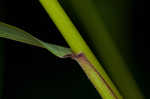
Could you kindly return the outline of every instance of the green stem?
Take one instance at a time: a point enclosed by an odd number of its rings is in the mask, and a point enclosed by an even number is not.
[[[81,52],[83,56],[82,57],[80,56],[77,61],[78,61],[86,74],[97,90],[104,99],[122,99],[122,97],[119,92],[114,85],[108,76],[105,72],[101,65],[96,58],[85,42],[81,36],[79,32],[73,24],[57,0],[40,0],[41,3],[58,28],[65,39],[67,43],[68,43],[72,50],[77,56],[81,54]],[[84,59],[83,57],[84,55]]]
[[[72,16],[75,15],[77,19],[73,21],[78,21],[82,24],[78,24],[82,30],[86,33],[87,37],[91,40],[92,44],[91,46],[95,49],[97,57],[98,55],[100,59],[103,63],[103,65],[107,71],[113,81],[125,99],[145,99],[134,78],[130,70],[135,64],[131,63],[130,63],[132,59],[131,57],[132,53],[128,50],[131,50],[130,40],[130,36],[127,36],[127,34],[130,34],[131,30],[126,28],[130,28],[130,24],[128,23],[130,20],[129,16],[131,8],[131,2],[133,1],[123,0],[119,0],[119,5],[113,2],[118,2],[118,0],[60,0],[64,6],[67,6],[64,8],[70,8],[68,9],[67,9]],[[128,44],[128,46],[125,45]]]

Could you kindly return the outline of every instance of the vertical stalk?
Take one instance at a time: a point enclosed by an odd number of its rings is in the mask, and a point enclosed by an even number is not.
[[[40,0],[40,2],[43,6],[47,12],[54,22],[57,27],[58,28],[65,39],[67,43],[68,43],[72,50],[75,54],[77,58],[75,58],[79,63],[88,77],[95,87],[100,94],[104,99],[122,99],[122,97],[112,82],[108,76],[105,72],[101,65],[91,51],[81,36],[79,32],[73,24],[67,15],[62,8],[57,0]]]

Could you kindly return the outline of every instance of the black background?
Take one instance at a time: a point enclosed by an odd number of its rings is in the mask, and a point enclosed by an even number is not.
[[[4,39],[5,51],[5,57],[4,80],[4,88],[3,99],[13,99],[11,98],[20,99],[74,99],[95,98],[99,98],[99,96],[95,89],[91,84],[79,66],[76,62],[70,59],[60,59],[51,54],[47,50],[35,47],[21,43],[9,40]],[[25,30],[29,32],[33,35],[44,41],[56,44],[67,46],[63,38],[42,7],[38,1],[32,0],[4,0],[5,8],[5,15],[1,19],[1,21],[14,25]]]
[[[95,99],[100,98],[94,87],[91,84],[85,76],[80,67],[75,62],[70,59],[60,59],[51,54],[47,50],[35,47],[17,42],[3,39],[4,43],[5,51],[5,57],[4,80],[4,88],[3,99],[13,99],[11,98],[20,99],[60,99],[58,98],[67,99]],[[4,15],[0,19],[0,21],[6,22],[6,23],[14,25],[25,30],[29,32],[40,39],[48,42],[57,44],[67,46],[65,41],[59,32],[38,1],[34,0],[4,0],[4,7],[5,11]],[[137,77],[141,88],[145,95],[148,97],[150,85],[149,74],[149,57],[150,53],[149,34],[147,26],[146,9],[145,1],[137,0],[133,2],[133,32],[134,51],[135,59],[138,66],[137,73]]]

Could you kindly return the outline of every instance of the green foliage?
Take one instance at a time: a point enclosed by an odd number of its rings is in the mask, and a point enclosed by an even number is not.
[[[59,6],[58,0],[39,0],[52,19],[60,31],[71,48],[71,49],[60,46],[53,44],[48,43],[40,40],[23,30],[13,26],[0,22],[0,37],[9,39],[21,42],[28,44],[46,49],[55,55],[62,58],[67,55],[72,55],[74,51],[75,57],[78,63],[79,63],[86,74],[95,87],[104,99],[122,99],[122,96],[127,99],[144,99],[140,92],[130,72],[128,71],[127,64],[124,60],[120,51],[116,45],[121,45],[119,46],[123,47],[125,43],[127,47],[127,43],[122,40],[121,43],[116,44],[115,40],[113,38],[120,40],[125,37],[118,34],[123,30],[121,29],[127,30],[122,27],[117,25],[123,22],[121,16],[125,16],[120,9],[119,13],[117,17],[112,16],[118,12],[112,7],[116,5],[113,0],[109,0],[109,8],[107,6],[103,7],[102,6],[108,3],[103,0],[94,0],[94,2],[91,0],[68,0],[70,1],[64,0],[65,1],[70,2],[70,8],[75,11],[76,14],[85,29],[85,31],[92,40],[94,46],[99,56],[103,58],[100,60],[102,60],[107,71],[108,71],[111,78],[109,78],[102,66],[98,61],[81,36],[78,31],[69,18],[60,5]],[[101,6],[96,8],[95,2],[100,3]],[[111,79],[114,81],[117,86],[117,89],[116,87],[111,80]],[[126,6],[119,6],[125,10]],[[124,4],[125,1],[119,4]],[[82,54],[83,56],[77,57]],[[86,7],[82,5],[86,5]],[[108,13],[110,9],[110,13]],[[116,33],[114,37],[114,33]],[[116,1],[119,2],[119,0]]]
[[[0,22],[0,37],[1,37],[17,41],[32,45],[43,48],[47,49],[49,51],[55,55],[62,58],[66,55],[71,54],[72,54],[72,51],[68,48],[67,48],[53,44],[47,43],[38,39],[25,31],[14,26],[9,25],[2,22]]]
[[[114,83],[115,83],[121,94],[127,99],[143,99],[143,96],[140,91],[128,67],[129,63],[126,61],[127,60],[131,60],[130,58],[131,54],[130,50],[131,48],[129,36],[128,36],[130,33],[128,29],[129,25],[129,15],[128,15],[130,11],[131,1],[125,0],[60,0],[66,9],[65,10],[69,12],[70,15],[74,17],[74,15],[76,19],[74,19],[82,32],[83,30],[83,35],[86,35],[91,43],[91,48],[95,49],[96,56],[103,62],[103,65]],[[125,57],[123,56],[127,56],[125,61]],[[135,64],[130,64],[132,66]]]
[[[79,63],[88,77],[89,79],[102,97],[102,98],[107,99],[116,99],[116,96],[118,99],[122,99],[122,95],[119,92],[116,87],[106,73],[102,66],[96,58],[95,56],[82,37],[79,32],[70,19],[58,1],[59,0],[40,0],[40,2],[44,8],[47,12],[49,16],[53,21],[61,33],[72,50],[77,56],[81,54],[83,54],[84,55],[87,61],[80,61],[79,62]],[[89,68],[89,66],[93,67],[91,68]],[[88,61],[89,64],[87,64],[87,62]],[[83,68],[85,67],[86,69]],[[89,65],[90,63],[91,65]],[[82,62],[84,63],[81,63]],[[90,69],[87,69],[88,68]]]

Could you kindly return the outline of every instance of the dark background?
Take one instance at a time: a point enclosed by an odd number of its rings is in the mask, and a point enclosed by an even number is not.
[[[5,58],[4,77],[3,99],[13,99],[11,98],[20,99],[60,99],[58,98],[67,99],[96,99],[100,98],[94,87],[91,84],[77,63],[69,59],[60,59],[51,54],[47,50],[20,43],[18,42],[2,39],[4,42],[4,54]],[[52,43],[67,46],[65,41],[59,32],[38,1],[39,0],[0,0],[4,2],[3,3],[4,14],[1,15],[0,20],[1,21],[14,25],[27,31],[42,40]],[[149,74],[149,53],[150,55],[149,34],[148,30],[146,27],[147,20],[145,16],[146,16],[146,5],[145,1],[135,0],[137,1],[133,1],[133,31],[132,37],[134,44],[134,56],[136,61],[137,67],[137,76],[136,76],[142,90],[147,98],[150,98],[148,95],[150,86]]]
[[[95,89],[91,84],[77,63],[70,59],[60,59],[51,54],[47,50],[35,47],[17,42],[3,39],[4,43],[5,53],[5,57],[4,78],[4,82],[3,99],[46,99],[80,99],[90,98],[88,99],[95,98],[93,99],[99,98],[99,96]],[[42,7],[38,1],[32,0],[3,0],[5,5],[5,13],[0,19],[2,21],[16,26],[25,30],[29,32],[40,39],[52,43],[67,46],[63,38]]]

